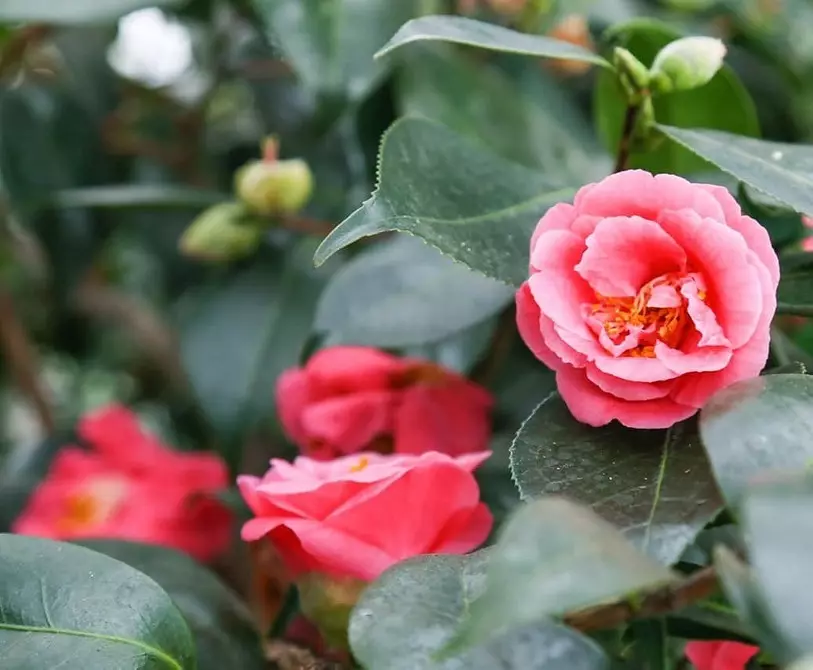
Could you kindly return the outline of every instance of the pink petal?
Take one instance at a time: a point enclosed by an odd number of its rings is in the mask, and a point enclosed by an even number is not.
[[[721,370],[732,360],[733,352],[730,347],[703,347],[691,346],[684,350],[675,349],[658,340],[655,345],[655,352],[657,360],[661,361],[664,365],[678,375],[682,375],[700,372],[713,372]]]
[[[636,357],[632,356],[615,358],[607,355],[594,359],[594,364],[601,372],[625,380],[633,382],[659,382],[673,379],[679,375],[656,357]]]
[[[331,395],[342,394],[365,390],[382,390],[391,387],[392,378],[407,369],[408,364],[401,359],[373,348],[357,346],[337,346],[320,350],[311,357],[306,366],[306,371],[314,387],[313,394],[323,398]]]
[[[300,447],[305,447],[309,440],[301,420],[302,414],[310,399],[310,387],[307,375],[304,370],[295,368],[284,371],[278,378],[276,385],[276,402],[278,415],[283,428],[288,438]]]
[[[376,437],[390,432],[392,428],[397,395],[389,391],[368,391],[326,400],[309,405],[302,414],[301,420],[303,429],[310,439],[324,442],[335,451],[348,454],[363,449]]]
[[[667,174],[654,175],[641,170],[629,170],[611,175],[588,189],[582,189],[576,194],[575,205],[579,213],[605,217],[614,216],[630,216],[635,215],[656,221],[659,214],[665,210],[691,209],[701,216],[723,221],[725,216],[722,207],[711,194],[682,178]]]
[[[587,248],[575,269],[597,293],[609,297],[634,297],[644,284],[662,275],[685,270],[686,255],[679,245],[655,222],[636,216],[626,217],[618,216],[603,219],[586,240]]]
[[[556,377],[558,390],[575,419],[590,426],[603,426],[613,420],[617,420],[627,427],[645,429],[667,428],[695,414],[696,408],[681,405],[668,398],[663,398],[637,402],[626,401],[603,392],[587,379],[584,371],[570,368],[558,371]]]
[[[557,333],[562,340],[579,353],[587,354],[597,352],[598,348],[595,337],[588,327],[581,313],[583,303],[592,302],[595,298],[582,279],[572,269],[569,273],[550,271],[543,271],[531,276],[527,283],[534,300],[541,310],[542,318],[547,318],[558,327]],[[551,344],[546,338],[546,344],[551,348]]]
[[[530,243],[531,261],[530,268],[532,273],[536,269],[542,269],[534,266],[533,262],[534,250],[541,235],[552,230],[568,230],[576,216],[576,212],[573,206],[567,203],[559,203],[550,208],[539,221],[532,235]]]
[[[464,554],[480,546],[488,537],[493,526],[494,519],[492,514],[485,504],[480,503],[473,509],[465,509],[452,516],[447,523],[441,530],[427,553],[440,554]]]
[[[714,313],[704,301],[700,299],[698,288],[695,282],[686,282],[681,288],[681,294],[687,299],[687,311],[696,329],[702,335],[697,345],[701,347],[709,346],[730,347],[732,343],[725,337]]]
[[[677,212],[664,212],[661,218],[661,225],[687,252],[690,264],[695,266],[709,284],[709,295],[707,302],[714,311],[726,337],[734,348],[742,346],[753,334],[762,311],[762,299],[759,276],[755,269],[748,261],[749,251],[742,236],[726,225],[710,219],[702,219],[693,211],[684,210]]]
[[[759,653],[759,648],[752,645],[730,641],[690,641],[685,648],[685,654],[697,670],[745,670],[746,663]]]
[[[420,453],[428,451],[444,452],[453,455],[474,451],[481,451],[487,448],[491,429],[490,410],[493,402],[490,397],[482,398],[483,389],[461,379],[435,383],[420,383],[404,391],[401,402],[395,414],[394,436],[396,453]]]
[[[563,364],[560,357],[553,353],[546,343],[541,332],[541,323],[543,319],[552,326],[552,322],[546,317],[542,317],[538,306],[532,296],[528,282],[525,282],[517,292],[516,297],[516,320],[519,333],[526,345],[534,355],[548,367],[555,370]]]
[[[742,214],[740,206],[731,194],[724,187],[713,185],[697,184],[712,195],[722,207],[725,215],[725,222],[732,228],[741,234],[749,248],[753,250],[769,272],[774,289],[778,284],[780,272],[778,258],[772,246],[767,230],[752,218]]]
[[[624,400],[635,401],[651,400],[666,397],[674,385],[674,381],[650,383],[631,382],[603,373],[593,365],[588,365],[585,370],[588,380],[604,392]]]

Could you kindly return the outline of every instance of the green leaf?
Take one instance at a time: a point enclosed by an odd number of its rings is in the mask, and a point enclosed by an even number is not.
[[[267,666],[260,649],[259,637],[254,627],[250,613],[241,600],[211,572],[184,554],[164,547],[113,540],[87,540],[79,543],[88,548],[127,564],[152,578],[167,592],[183,615],[195,639],[199,670],[223,670],[231,668],[242,670],[262,670]]]
[[[511,469],[523,499],[531,499],[553,494],[566,496],[588,505],[600,516],[618,527],[632,542],[651,555],[666,563],[674,562],[704,526],[722,506],[713,477],[693,423],[679,424],[669,430],[632,430],[614,422],[604,427],[594,428],[575,421],[558,394],[553,394],[542,402],[520,428],[511,447]]]
[[[413,15],[415,3],[405,0],[394,2],[387,0],[250,0],[262,21],[271,43],[278,48],[294,68],[303,85],[325,96],[359,100],[365,96],[387,71],[373,60],[374,55],[398,27]]]
[[[813,147],[806,145],[796,145],[758,140],[729,133],[711,130],[692,130],[660,125],[659,130],[676,142],[753,188],[776,199],[801,213],[813,213]]]
[[[68,208],[101,208],[108,209],[153,208],[167,209],[182,208],[197,209],[228,201],[229,195],[206,190],[172,186],[145,184],[125,184],[60,190],[53,193],[47,203],[55,207]]]
[[[379,184],[373,196],[328,235],[316,251],[314,259],[318,265],[341,249],[364,237],[393,230],[412,233],[473,270],[510,284],[519,285],[526,279],[530,237],[539,218],[552,205],[572,197],[573,190],[554,183],[543,175],[500,158],[437,124],[422,119],[403,119],[396,122],[387,132],[382,141],[379,158]]]
[[[180,4],[180,0],[71,0],[67,2],[53,2],[49,0],[3,0],[0,4],[0,21],[9,23],[30,22],[63,25],[70,25],[90,23],[113,22],[125,14],[148,7],[161,7],[170,8]]]
[[[712,128],[750,136],[759,135],[759,126],[753,101],[735,73],[730,67],[724,66],[707,85],[696,89],[660,96],[653,101],[656,121],[674,126]],[[662,47],[680,37],[680,33],[668,25],[649,19],[637,19],[612,29],[610,40],[614,46],[621,46],[629,50],[645,65],[650,65]],[[612,153],[616,153],[620,139],[627,103],[613,72],[601,71],[597,79],[594,98],[595,114],[598,132]],[[690,173],[707,169],[706,163],[681,147],[665,141],[658,146],[642,148],[633,152],[629,167],[646,169],[653,172]]]
[[[67,658],[73,667],[131,670],[192,670],[196,669],[194,643],[185,621],[171,599],[152,579],[119,561],[78,546],[16,535],[0,535],[0,661],[0,667],[18,670],[39,670],[64,666]]]
[[[182,358],[196,396],[206,415],[220,437],[225,454],[230,463],[236,464],[245,435],[256,427],[258,421],[273,415],[275,382],[281,372],[297,364],[301,349],[310,332],[317,299],[328,273],[313,271],[310,261],[314,243],[308,239],[284,255],[275,253],[271,258],[258,257],[251,265],[192,294],[185,296],[186,305],[181,304],[180,343]]]
[[[395,348],[437,341],[485,320],[499,311],[513,298],[513,290],[504,284],[475,273],[456,263],[414,237],[400,236],[361,253],[336,272],[320,297],[315,324],[316,330],[329,331],[342,341],[356,344]]]
[[[582,506],[560,497],[548,497],[528,504],[515,513],[501,532],[499,541],[490,554],[485,592],[470,605],[470,613],[449,648],[461,649],[519,625],[540,621],[625,596],[634,597],[643,590],[661,586],[676,578],[669,570],[636,550],[615,528]]]
[[[396,49],[410,43],[427,40],[448,42],[503,52],[560,59],[575,60],[593,63],[611,70],[612,66],[600,56],[582,47],[566,42],[542,36],[521,33],[496,25],[456,16],[426,16],[413,19],[401,27],[398,31],[374,57],[381,58]]]
[[[775,374],[738,382],[714,395],[701,411],[699,425],[701,438],[710,460],[720,490],[730,506],[736,506],[745,488],[756,477],[775,471],[803,469],[809,466],[813,457],[813,376],[798,374]]]
[[[485,582],[486,552],[482,551],[468,556],[430,556],[411,559],[391,568],[363,593],[352,614],[349,631],[350,644],[355,658],[368,670],[490,670],[497,668],[509,670],[608,670],[609,663],[601,649],[592,641],[561,625],[546,623],[518,628],[501,637],[475,647],[460,655],[440,661],[432,660],[466,615],[469,604],[481,594]]]
[[[780,661],[786,663],[806,654],[813,653],[813,615],[810,604],[813,593],[813,583],[810,578],[813,549],[813,482],[807,473],[800,473],[798,477],[752,488],[747,491],[742,508],[743,521],[749,541],[749,552],[754,578],[762,595],[769,625],[781,639],[781,648],[775,651]]]
[[[513,75],[493,65],[474,61],[459,50],[435,45],[416,49],[399,70],[398,89],[401,113],[406,116],[421,116],[443,124],[456,132],[481,142],[498,155],[544,172],[567,174],[584,181],[605,176],[611,169],[609,158],[602,151],[587,122],[581,119],[581,111],[555,81],[540,71],[538,64],[526,61],[512,62]]]

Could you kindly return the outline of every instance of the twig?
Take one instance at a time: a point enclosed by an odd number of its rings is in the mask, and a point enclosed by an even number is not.
[[[14,67],[20,64],[28,48],[33,45],[41,41],[51,33],[51,27],[40,24],[34,24],[19,29],[10,36],[0,54],[0,79],[4,76]]]
[[[486,355],[475,366],[471,374],[472,379],[482,384],[486,384],[493,380],[512,347],[516,330],[514,307],[509,305],[501,314],[490,345]]]
[[[632,104],[627,107],[622,128],[622,130],[614,172],[619,172],[627,169],[627,165],[630,157],[632,138],[638,117],[641,109],[641,105]]]
[[[342,670],[345,666],[341,663],[319,658],[310,651],[306,649],[282,640],[270,640],[265,645],[265,658],[275,664],[277,670]]]
[[[39,378],[39,365],[36,351],[16,313],[13,298],[8,290],[0,288],[0,347],[18,387],[28,399],[36,411],[43,429],[49,436],[55,432],[55,417]]]
[[[661,616],[686,607],[713,594],[717,590],[718,582],[717,575],[713,567],[709,566],[692,574],[677,584],[673,583],[645,595],[638,601],[622,600],[573,613],[563,618],[566,624],[583,632],[615,628],[631,620]]]
[[[777,315],[791,315],[807,317],[813,317],[813,306],[809,305],[799,305],[784,303],[780,302],[777,306],[776,311]]]

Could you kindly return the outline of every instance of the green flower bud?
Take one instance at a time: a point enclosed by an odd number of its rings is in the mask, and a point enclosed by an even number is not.
[[[615,46],[613,60],[620,82],[630,103],[637,104],[644,98],[649,87],[650,74],[648,69],[627,49]]]
[[[700,87],[708,83],[721,68],[727,47],[717,38],[696,36],[679,39],[669,44],[658,53],[650,70],[652,94],[657,94],[688,90]]]
[[[305,205],[310,197],[313,186],[313,178],[308,163],[299,159],[275,161],[260,160],[247,163],[235,173],[235,188],[237,196],[250,210],[265,216],[296,213]]]
[[[340,649],[348,649],[347,631],[351,612],[367,583],[354,578],[337,578],[315,573],[309,573],[297,580],[301,612],[317,627],[327,643],[332,647]]]
[[[253,222],[245,207],[239,203],[230,202],[216,205],[206,210],[194,220],[184,232],[179,241],[179,250],[186,256],[214,262],[224,262],[237,259],[249,254],[257,248],[262,238],[262,227]]]

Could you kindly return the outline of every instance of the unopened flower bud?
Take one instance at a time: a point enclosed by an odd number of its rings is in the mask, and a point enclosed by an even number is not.
[[[310,197],[313,186],[313,178],[309,166],[304,160],[292,159],[293,160],[273,161],[258,160],[247,164],[238,170],[235,175],[235,189],[238,197],[250,210],[265,216],[296,213],[305,205]]]
[[[242,203],[221,203],[208,209],[196,218],[184,232],[179,241],[179,249],[184,255],[198,259],[216,262],[223,262],[237,259],[253,252],[259,245],[262,235],[262,227],[252,220]]]
[[[637,104],[646,97],[649,85],[649,70],[629,51],[622,47],[615,47],[613,55],[613,63],[629,103]]]
[[[656,94],[688,90],[700,87],[708,83],[721,68],[726,52],[726,47],[719,39],[708,37],[697,36],[684,38],[671,42],[658,53],[650,70],[652,92]]]
[[[332,647],[346,649],[348,645],[347,632],[351,612],[367,583],[354,577],[338,578],[311,572],[297,579],[300,605],[302,612],[319,630],[326,642]]]

